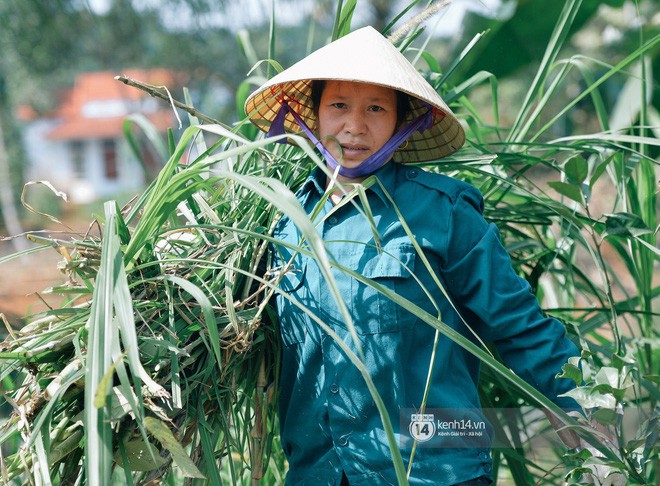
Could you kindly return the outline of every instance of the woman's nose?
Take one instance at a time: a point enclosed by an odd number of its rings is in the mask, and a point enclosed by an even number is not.
[[[366,131],[366,125],[364,116],[365,115],[356,110],[348,113],[345,125],[345,131],[353,135],[361,134]]]

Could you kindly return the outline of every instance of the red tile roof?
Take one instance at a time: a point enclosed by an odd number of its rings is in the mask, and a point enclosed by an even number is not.
[[[127,114],[136,111],[129,109],[128,113],[119,116],[111,111],[104,115],[100,107],[92,116],[83,109],[91,103],[116,102],[121,107],[123,103],[127,106],[148,98],[148,94],[136,88],[128,86],[113,78],[119,73],[109,72],[90,72],[80,74],[76,79],[74,86],[56,110],[55,117],[61,119],[62,123],[55,127],[47,136],[52,139],[69,140],[78,139],[113,138],[123,135],[123,122]],[[151,70],[130,70],[120,73],[127,77],[155,85],[166,85],[171,91],[178,84],[174,73],[164,69],[155,69]],[[165,131],[167,127],[174,126],[174,114],[163,100],[155,100],[163,106],[150,113],[142,112],[160,131]]]

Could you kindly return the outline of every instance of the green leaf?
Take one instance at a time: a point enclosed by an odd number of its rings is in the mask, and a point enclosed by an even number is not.
[[[573,469],[565,476],[565,480],[570,478],[575,479],[581,479],[584,474],[591,474],[592,470],[588,468],[584,467],[578,467]]]
[[[601,384],[599,385],[595,385],[592,389],[592,393],[598,393],[604,395],[611,395],[615,398],[617,402],[621,402],[625,396],[625,388],[621,388],[612,386],[608,384]]]
[[[564,378],[573,380],[577,386],[582,385],[583,377],[582,372],[580,368],[575,364],[570,362],[563,365],[562,368],[562,372],[556,375],[556,378]]]
[[[583,183],[588,174],[588,164],[582,155],[577,155],[570,158],[565,164],[564,169],[568,182],[572,184],[579,185]]]
[[[616,401],[613,395],[609,394],[592,393],[592,387],[578,387],[558,396],[563,397],[569,397],[573,399],[584,408],[614,408],[616,405]]]
[[[110,411],[110,419],[113,421],[117,421],[132,411],[131,402],[136,402],[137,398],[131,389],[132,400],[129,401],[121,387],[115,386],[112,390]]]
[[[602,367],[597,373],[595,377],[595,384],[600,385],[605,384],[613,387],[617,387],[620,385],[619,381],[620,372],[616,368],[610,367]]]
[[[583,203],[582,193],[578,187],[574,185],[568,183],[556,181],[551,181],[547,184],[562,195],[568,197],[568,198],[581,204]]]
[[[165,448],[171,453],[173,461],[181,470],[183,476],[185,477],[205,479],[205,476],[202,474],[181,445],[176,439],[169,428],[161,421],[152,417],[145,417],[145,424],[147,429],[161,444]]]
[[[152,444],[140,440],[136,441],[125,442],[124,446],[128,463],[132,471],[151,471],[159,468],[168,463],[168,460],[160,455],[158,449]],[[123,462],[121,457],[121,453],[118,449],[114,455],[113,459],[118,465],[122,466]]]
[[[587,449],[585,448],[581,448],[573,452],[571,452],[564,454],[564,457],[569,460],[578,460],[583,461],[592,456],[591,452]]]
[[[651,229],[647,227],[643,220],[638,215],[624,212],[622,212],[605,214],[606,219],[605,221],[606,235],[625,237],[635,237],[644,234],[652,233]]]
[[[614,158],[616,154],[612,154],[599,164],[598,164],[594,170],[589,182],[589,186],[592,188],[595,183],[601,176],[605,171]]]
[[[75,450],[81,448],[81,441],[83,438],[83,434],[82,430],[77,430],[67,437],[61,442],[54,444],[50,452],[50,464],[53,465],[60,461],[69,454]]]
[[[434,73],[440,73],[441,69],[440,65],[435,56],[434,56],[427,51],[422,51],[420,54],[429,67],[430,71]]]
[[[112,457],[112,434],[107,407],[98,408],[95,406],[97,391],[108,370],[112,365],[112,351],[117,332],[113,324],[113,290],[116,284],[117,267],[121,264],[120,243],[116,228],[116,205],[112,200],[104,203],[106,225],[103,234],[100,269],[96,278],[90,314],[87,324],[89,331],[87,343],[87,358],[85,364],[84,418],[85,430],[85,470],[90,484],[106,484],[111,477]]]
[[[619,416],[615,410],[606,408],[602,408],[593,413],[591,417],[601,424],[606,425],[611,425],[616,423]]]
[[[348,0],[345,6],[343,6],[343,1],[340,1],[337,6],[337,14],[335,18],[335,24],[333,30],[332,41],[336,40],[350,33],[351,23],[356,6],[358,0]]]
[[[652,383],[659,384],[660,384],[660,375],[652,374],[648,375],[643,375],[643,378],[652,382]]]

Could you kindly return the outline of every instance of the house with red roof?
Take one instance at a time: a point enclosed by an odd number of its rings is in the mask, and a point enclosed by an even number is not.
[[[85,203],[141,189],[145,183],[145,170],[131,149],[124,134],[124,121],[131,115],[140,114],[152,123],[159,132],[165,133],[168,127],[177,127],[174,111],[162,100],[154,98],[143,91],[116,80],[114,72],[86,72],[78,75],[73,86],[62,98],[59,104],[51,115],[43,118],[30,117],[29,110],[23,109],[19,116],[32,118],[24,127],[24,144],[29,164],[27,172],[28,180],[48,180],[59,190],[65,192],[73,203]],[[176,82],[174,73],[164,69],[130,70],[122,72],[124,76],[157,86],[166,86],[172,90]],[[153,149],[146,142],[141,148],[143,161],[155,167],[162,165],[164,161],[157,160]]]

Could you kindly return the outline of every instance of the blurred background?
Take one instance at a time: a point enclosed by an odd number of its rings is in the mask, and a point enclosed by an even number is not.
[[[25,238],[15,237],[27,231],[70,228],[86,232],[105,200],[115,199],[122,205],[141,192],[164,163],[147,133],[136,130],[144,120],[163,135],[170,127],[175,138],[180,129],[175,111],[165,102],[114,79],[119,74],[156,86],[166,86],[173,99],[184,100],[184,87],[189,91],[189,102],[201,112],[230,126],[244,117],[237,94],[255,88],[251,72],[265,71],[271,17],[278,27],[272,58],[285,68],[328,41],[337,11],[336,0],[1,0],[0,7],[0,160],[0,259],[29,245]],[[482,70],[496,75],[498,82],[500,124],[515,116],[506,106],[517,106],[535,73],[563,4],[541,0],[456,0],[424,22],[432,40],[426,47],[442,70],[479,35],[480,41],[452,76],[454,85]],[[660,31],[660,12],[656,0],[584,0],[563,57],[577,55],[613,65]],[[22,317],[47,305],[48,293],[34,293],[63,278],[56,265],[63,257],[53,250],[17,258],[3,264],[0,276],[0,311],[12,325],[19,325]],[[352,23],[353,29],[369,24],[381,30],[409,5],[413,5],[396,25],[419,13],[429,2],[402,2],[386,0],[360,0]],[[577,105],[553,130],[556,137],[599,131],[590,102]],[[487,118],[492,111],[491,87],[486,84],[471,94],[471,103]],[[613,76],[602,87],[603,101],[613,107],[623,88],[623,80]],[[561,106],[581,91],[580,80],[577,76],[553,102]],[[659,127],[657,94],[647,116]],[[655,80],[660,76],[660,62],[651,62]],[[134,134],[134,146],[128,144],[126,131]],[[649,56],[657,61],[658,48]],[[657,92],[657,82],[649,87]]]

